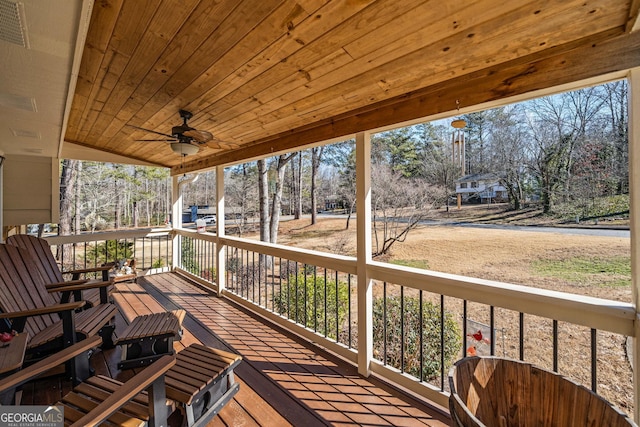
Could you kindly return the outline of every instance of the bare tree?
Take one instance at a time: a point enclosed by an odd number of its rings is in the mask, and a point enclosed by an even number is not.
[[[317,220],[317,179],[318,171],[322,158],[325,146],[315,147],[311,149],[311,224],[316,224]]]
[[[226,199],[230,209],[230,216],[236,225],[239,237],[242,237],[247,222],[248,216],[258,211],[256,202],[257,197],[255,182],[256,166],[245,163],[231,170],[226,181],[225,189]]]
[[[530,103],[530,113],[534,116],[528,120],[534,146],[534,150],[530,167],[538,182],[541,193],[544,213],[550,213],[555,199],[559,196],[566,198],[569,193],[568,185],[570,181],[575,154],[579,144],[584,142],[587,129],[602,106],[602,100],[596,95],[596,88],[589,88],[550,97],[541,98]]]
[[[283,184],[287,164],[295,155],[295,153],[287,155],[281,155],[275,158],[272,163],[275,173],[273,183],[274,188],[270,206],[269,203],[269,185],[267,161],[263,159],[258,160],[259,205],[260,219],[260,237],[261,241],[276,243],[277,239],[282,200]]]
[[[77,174],[77,170],[78,160],[64,159],[62,163],[60,182],[60,211],[59,234],[64,235],[70,235],[72,230],[73,208],[74,197],[76,192]]]
[[[257,161],[258,173],[259,210],[260,236],[260,240],[267,242],[269,241],[269,228],[270,218],[268,206],[268,172],[266,159],[261,159]]]
[[[281,155],[276,158],[274,164],[276,180],[275,181],[270,214],[269,231],[269,242],[273,243],[277,243],[277,239],[280,217],[282,201],[283,183],[287,165],[291,159],[295,156],[295,153],[287,155]]]
[[[375,245],[373,255],[375,257],[386,254],[396,242],[404,242],[411,230],[417,227],[433,208],[436,197],[434,188],[427,184],[423,178],[405,178],[398,172],[392,172],[389,166],[381,164],[372,170],[372,200],[374,241]]]
[[[451,144],[448,139],[450,136],[449,131],[441,126],[433,126],[427,123],[417,126],[422,142],[422,150],[421,154],[422,166],[421,176],[434,186],[437,191],[438,196],[437,198],[440,203],[444,203],[448,213],[449,207],[449,196],[455,192],[455,180],[461,176],[461,168],[452,162]]]
[[[292,162],[292,183],[293,195],[291,203],[293,208],[294,219],[300,219],[302,214],[302,181],[303,155],[302,151],[297,153],[297,162]]]
[[[608,111],[608,117],[609,123],[605,126],[610,134],[609,138],[612,142],[614,151],[613,166],[617,183],[617,194],[623,194],[629,192],[628,145],[628,84],[626,80],[622,80],[609,83],[602,86],[602,96],[605,106]]]
[[[76,193],[78,161],[69,159],[63,159],[62,164],[60,182],[60,215],[58,233],[61,235],[72,235],[72,222],[74,215],[74,208]],[[70,262],[73,251],[69,250],[64,250],[65,257],[69,256],[69,260],[62,260],[63,263]],[[59,245],[57,248],[56,258],[60,259],[60,250],[62,249]]]
[[[351,217],[355,208],[356,200],[356,178],[355,155],[355,145],[353,141],[349,141],[341,144],[342,154],[336,157],[335,165],[338,167],[339,181],[337,190],[338,194],[346,208],[347,214],[345,229],[349,229]]]
[[[500,177],[500,182],[506,189],[511,207],[516,210],[520,210],[524,201],[527,176],[525,165],[527,160],[526,155],[526,149],[528,137],[521,121],[521,109],[515,105],[514,107],[497,109],[492,121],[490,132],[492,143],[492,168]]]

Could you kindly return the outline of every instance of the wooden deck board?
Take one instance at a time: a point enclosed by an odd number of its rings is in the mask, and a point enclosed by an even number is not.
[[[381,382],[359,376],[354,367],[308,345],[285,331],[268,325],[227,300],[217,298],[209,291],[201,288],[177,274],[170,273],[140,278],[138,283],[120,283],[114,296],[122,311],[116,318],[116,331],[121,333],[134,316],[182,308],[188,311],[183,323],[184,334],[181,342],[175,342],[175,349],[179,350],[193,343],[199,343],[223,350],[241,354],[244,361],[234,370],[241,389],[233,399],[208,425],[215,426],[359,425],[364,424],[387,425],[425,425],[442,427],[448,424],[448,419],[434,408],[401,394]],[[117,363],[120,359],[120,346],[113,349],[96,352],[92,358],[92,365],[97,373],[125,381],[139,370],[117,370]],[[71,387],[56,378],[42,380],[49,381],[46,393],[41,385],[25,387],[23,402],[30,404],[45,404],[58,398]],[[170,426],[180,422],[175,413],[170,420]]]
[[[448,418],[436,409],[402,394],[376,379],[366,379],[358,375],[356,368],[326,353],[310,347],[285,331],[267,324],[225,299],[216,298],[212,293],[175,274],[166,274],[145,277],[140,284],[167,309],[184,308],[190,313],[184,324],[199,337],[204,336],[211,341],[203,343],[243,355],[243,362],[235,371],[261,396],[271,396],[267,401],[295,425],[309,424],[316,425],[339,423],[355,424],[406,425],[404,424],[443,426],[448,425]]]

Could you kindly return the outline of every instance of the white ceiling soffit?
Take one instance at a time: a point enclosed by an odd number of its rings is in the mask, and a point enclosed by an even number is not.
[[[74,0],[0,0],[0,98],[0,154],[19,155],[35,155],[55,158],[59,156],[59,146],[63,133],[69,93],[73,94],[75,83],[73,66],[81,61],[76,52],[81,52],[89,21],[92,1]]]

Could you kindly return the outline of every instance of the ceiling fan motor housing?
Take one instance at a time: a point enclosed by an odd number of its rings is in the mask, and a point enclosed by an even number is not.
[[[177,138],[181,137],[184,132],[193,129],[185,125],[178,125],[180,126],[176,126],[172,127],[172,135]]]

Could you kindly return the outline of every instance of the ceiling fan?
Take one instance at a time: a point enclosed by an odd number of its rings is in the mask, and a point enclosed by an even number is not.
[[[131,125],[127,125],[133,128],[165,137],[164,138],[152,139],[140,139],[135,141],[150,142],[169,142],[171,148],[174,152],[183,156],[196,154],[199,151],[200,147],[205,145],[212,148],[221,149],[231,149],[239,147],[234,143],[223,142],[216,139],[210,132],[193,128],[188,125],[188,120],[194,116],[191,112],[184,110],[179,110],[180,117],[183,119],[183,124],[172,127],[171,134],[167,134],[153,130]]]

